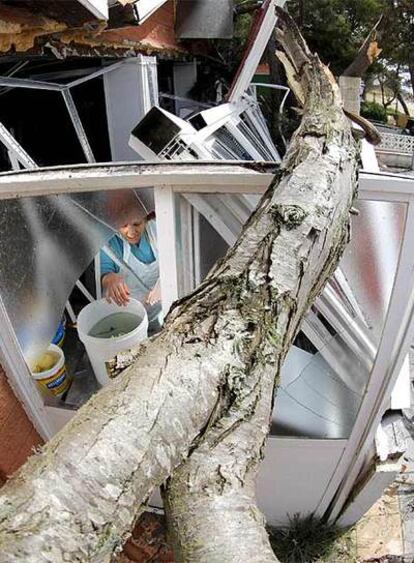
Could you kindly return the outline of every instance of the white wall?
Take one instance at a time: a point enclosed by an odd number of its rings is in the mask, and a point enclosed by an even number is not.
[[[111,153],[113,161],[141,160],[137,153],[128,146],[128,142],[131,130],[140,120],[145,114],[145,109],[142,88],[142,75],[140,65],[140,58],[138,57],[130,60],[119,68],[104,75],[104,85]]]
[[[303,516],[309,513],[316,512],[319,504],[337,465],[346,445],[346,440],[320,440],[291,438],[280,438],[270,436],[266,448],[265,457],[260,468],[257,486],[257,495],[259,507],[263,512],[269,525],[282,526],[288,524],[290,516],[300,512]]]
[[[137,153],[128,146],[129,137],[132,130],[150,109],[152,98],[158,103],[158,87],[156,69],[156,58],[139,55],[138,57],[129,59],[117,69],[104,75],[104,86],[111,153],[113,161],[137,161],[142,159]],[[140,190],[140,196],[147,208],[153,209],[153,198],[151,190]],[[146,64],[153,69],[151,76],[153,83],[149,84]]]

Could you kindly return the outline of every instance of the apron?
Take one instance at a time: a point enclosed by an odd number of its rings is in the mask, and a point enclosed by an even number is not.
[[[142,236],[147,235],[149,242],[155,258],[154,263],[146,264],[138,260],[133,254],[131,250],[131,245],[123,239],[123,260],[135,274],[134,276],[126,267],[120,267],[120,272],[126,283],[130,291],[131,296],[141,302],[144,306],[147,312],[149,323],[160,322],[161,302],[151,305],[144,302],[149,292],[154,286],[158,280],[159,276],[159,268],[158,255],[153,225],[148,223]]]

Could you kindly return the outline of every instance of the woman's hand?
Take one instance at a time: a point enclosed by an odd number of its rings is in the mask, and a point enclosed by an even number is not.
[[[130,292],[128,287],[121,275],[114,273],[108,273],[103,276],[102,281],[102,285],[104,292],[104,294],[108,302],[114,302],[120,306],[124,306],[128,304],[130,296]]]
[[[161,299],[160,280],[158,279],[156,283],[149,293],[148,294],[146,298],[146,303],[150,305],[153,305],[161,301]]]

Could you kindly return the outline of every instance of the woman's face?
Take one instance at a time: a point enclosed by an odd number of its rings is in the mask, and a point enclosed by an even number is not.
[[[145,228],[146,223],[146,219],[138,219],[134,222],[126,223],[125,225],[121,226],[119,230],[124,239],[131,244],[136,244],[138,243]]]

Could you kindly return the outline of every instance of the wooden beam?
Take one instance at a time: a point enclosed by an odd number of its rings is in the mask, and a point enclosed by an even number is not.
[[[36,169],[32,171],[21,171],[0,174],[0,199],[13,199],[19,197],[25,197],[66,193],[66,194],[92,191],[143,188],[156,185],[170,185],[174,191],[194,192],[207,191],[211,193],[263,193],[270,184],[274,176],[274,166],[261,166],[263,173],[255,170],[255,164],[191,162],[173,163],[157,163],[140,162],[136,163],[122,163],[94,164]]]

